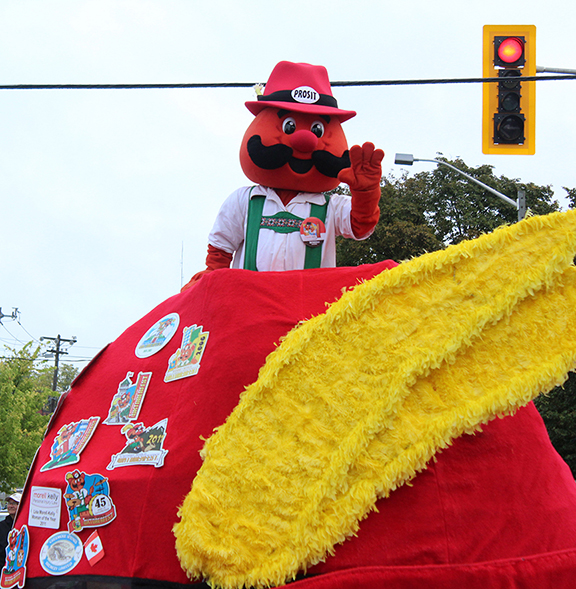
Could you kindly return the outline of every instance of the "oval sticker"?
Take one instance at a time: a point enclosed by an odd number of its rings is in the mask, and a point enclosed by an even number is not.
[[[320,98],[320,94],[310,87],[306,86],[301,86],[291,91],[291,95],[293,99],[297,102],[307,104],[312,104],[317,102]]]

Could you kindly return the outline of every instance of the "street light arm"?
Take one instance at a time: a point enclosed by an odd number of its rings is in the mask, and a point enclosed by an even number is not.
[[[541,73],[554,73],[569,74],[573,75],[576,74],[576,70],[574,69],[557,68],[543,67],[537,66],[536,68],[536,72]]]
[[[495,195],[509,204],[513,206],[517,209],[519,208],[517,202],[513,200],[480,181],[459,169],[452,165],[444,161],[436,159],[428,159],[414,158],[414,161],[421,161],[432,162],[446,166],[457,172],[478,185]]]

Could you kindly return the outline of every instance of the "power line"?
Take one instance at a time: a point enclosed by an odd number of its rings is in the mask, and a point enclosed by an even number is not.
[[[48,363],[50,359],[42,357],[33,358],[20,356],[9,356],[1,355],[0,360],[25,360],[33,362]],[[85,357],[69,356],[64,364],[71,364],[77,362],[89,362],[94,358],[90,357]]]
[[[19,319],[17,319],[17,322],[26,334],[34,341],[39,344],[41,343],[40,341],[26,330]]]
[[[112,89],[165,89],[198,88],[250,88],[256,84],[250,83],[177,83],[175,84],[30,84],[8,85],[0,85],[0,90],[50,90],[54,89],[58,90],[93,89],[101,90]]]
[[[376,81],[333,82],[331,82],[331,86],[375,86],[398,85],[416,85],[439,84],[453,84],[476,83],[492,83],[501,82],[503,78],[495,77],[477,77],[473,78],[451,78],[429,79],[390,80]],[[522,76],[521,81],[534,81],[563,80],[576,79],[576,75],[570,74],[562,74],[564,75],[542,76]]]
[[[10,337],[10,339],[0,337],[0,344],[2,344],[6,347],[11,345],[16,346],[25,346],[32,341],[41,346],[45,344],[30,333],[22,324],[19,317],[21,313],[15,307],[11,315],[3,314],[1,308],[0,309],[0,326],[3,327]],[[13,319],[31,339],[31,341],[25,341],[12,334],[5,325],[1,321],[4,318]],[[67,363],[84,362],[88,362],[92,360],[92,356],[80,356],[68,355]],[[77,348],[89,350],[101,350],[102,346],[77,346]],[[48,360],[44,357],[33,359],[33,361],[45,362]],[[5,356],[0,356],[0,359],[5,359],[10,358]],[[60,354],[64,353],[68,354],[68,352],[61,351]],[[46,340],[51,338],[42,338]],[[51,353],[49,351],[44,353]]]
[[[119,90],[142,89],[198,89],[221,88],[253,88],[256,84],[252,82],[226,82],[224,83],[193,83],[141,84],[28,84],[0,85],[0,90]],[[427,79],[389,80],[343,81],[336,81],[330,82],[332,87],[352,87],[375,86],[409,85],[454,84],[477,83],[492,83],[501,82],[501,78],[475,77],[477,78],[449,78]],[[537,76],[523,76],[521,81],[545,81],[576,80],[576,75],[570,70],[564,70],[568,73],[555,75]]]
[[[20,340],[10,332],[4,324],[0,322],[0,324],[4,329],[11,337],[15,343],[21,344],[26,343],[21,340]]]

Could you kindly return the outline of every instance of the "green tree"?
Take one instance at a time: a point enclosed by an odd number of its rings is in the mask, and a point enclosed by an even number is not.
[[[491,231],[501,225],[517,222],[518,214],[515,208],[446,166],[439,165],[432,171],[419,173],[410,178],[405,175],[383,179],[380,200],[381,218],[373,234],[369,239],[359,242],[338,238],[337,243],[338,265],[347,266],[378,262],[387,259],[402,261]],[[535,402],[545,423],[554,447],[568,464],[576,478],[576,374],[572,372],[564,387],[557,387],[548,395],[539,397]],[[512,199],[516,201],[518,188],[524,188],[527,206],[532,214],[546,214],[561,209],[550,186],[538,186],[532,183],[525,184],[516,179],[494,176],[493,167],[486,165],[471,169],[461,160],[450,161],[440,155],[437,159],[447,162]],[[576,188],[564,188],[571,208],[576,208]]]
[[[377,262],[387,258],[400,261],[442,248],[493,230],[503,224],[517,222],[518,214],[515,208],[446,166],[439,165],[432,171],[419,173],[409,178],[405,175],[383,179],[380,200],[381,218],[372,236],[363,242],[341,239],[337,240],[337,254],[338,264],[343,266]],[[532,214],[546,214],[560,209],[558,202],[553,199],[554,193],[550,186],[538,186],[532,183],[522,184],[516,179],[495,176],[492,166],[486,165],[471,169],[460,159],[450,161],[438,154],[437,159],[447,162],[512,199],[516,201],[518,188],[524,189],[527,205]],[[576,200],[576,191],[566,190],[570,199]]]
[[[61,394],[67,391],[70,387],[73,380],[74,380],[80,371],[71,364],[63,363],[59,365],[57,386],[56,390],[57,394]],[[38,370],[38,380],[41,385],[51,389],[53,384],[54,367],[48,365]]]
[[[567,193],[567,197],[570,203],[570,208],[576,208],[576,188],[572,188],[572,189],[564,187],[563,188]]]
[[[20,350],[5,349],[6,357],[0,361],[0,490],[5,491],[22,486],[35,453],[41,442],[49,417],[43,411],[51,390],[39,383],[39,375],[34,363],[38,355],[38,350],[33,351],[30,343]]]
[[[381,190],[380,209],[380,220],[372,236],[367,240],[359,242],[341,238],[337,239],[337,258],[339,266],[351,266],[368,263],[373,263],[386,259],[402,260],[441,248],[442,244],[436,236],[432,227],[427,220],[424,207],[416,200],[406,196],[406,179],[403,177],[399,179],[391,178],[384,180]]]
[[[433,171],[420,173],[406,181],[406,194],[409,199],[419,202],[429,222],[433,226],[436,237],[445,245],[455,244],[493,230],[504,223],[515,223],[518,219],[517,209],[447,166],[439,165]],[[450,161],[440,155],[436,158],[450,164],[515,201],[520,187],[525,193],[527,205],[533,214],[546,214],[560,209],[558,202],[553,199],[553,192],[550,186],[541,187],[531,183],[527,184],[520,183],[518,179],[510,179],[504,176],[496,177],[493,172],[493,167],[486,165],[471,169],[461,160]]]
[[[576,373],[572,372],[563,387],[557,387],[548,395],[541,395],[534,401],[543,419],[552,443],[555,448],[569,466],[576,479]]]

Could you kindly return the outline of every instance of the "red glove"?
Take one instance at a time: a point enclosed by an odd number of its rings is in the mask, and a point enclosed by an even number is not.
[[[349,185],[352,197],[351,223],[354,234],[357,238],[363,237],[376,226],[380,213],[378,204],[381,195],[380,184],[382,174],[381,163],[385,153],[380,149],[376,149],[372,143],[367,142],[361,147],[357,145],[351,147],[349,152],[350,156],[351,166],[342,170],[338,176],[339,180]]]
[[[214,270],[224,268],[229,268],[233,257],[233,254],[224,251],[209,244],[208,247],[208,252],[206,260],[206,269],[195,274],[186,285],[182,287],[181,292],[185,291],[195,284],[203,275]]]

